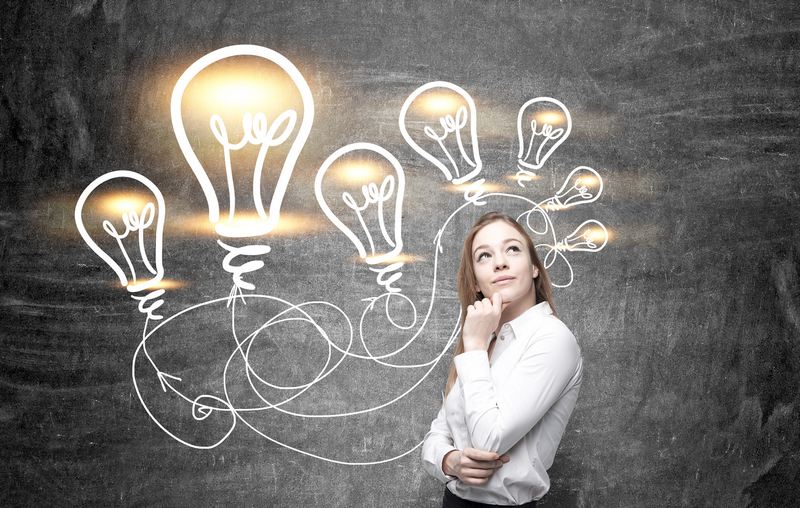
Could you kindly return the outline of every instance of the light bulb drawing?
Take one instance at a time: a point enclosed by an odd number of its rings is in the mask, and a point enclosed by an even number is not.
[[[162,250],[165,202],[160,190],[146,177],[130,171],[120,170],[105,174],[93,181],[81,194],[75,207],[75,223],[82,238],[87,244],[116,274],[122,286],[127,288],[130,293],[137,293],[154,287],[162,281],[164,274]],[[143,205],[138,212],[136,208],[140,204],[123,202],[117,204],[117,208],[122,211],[117,219],[122,221],[125,230],[118,229],[109,219],[102,220],[102,229],[109,236],[115,240],[129,273],[126,273],[120,264],[94,240],[84,224],[83,212],[87,201],[102,184],[111,180],[132,179],[144,185],[155,199],[155,204],[151,201]],[[139,302],[139,310],[155,321],[163,317],[153,313],[163,304],[163,300],[155,301],[165,293],[164,289],[159,289],[145,296],[132,296]],[[153,276],[147,279],[137,276],[133,262],[124,243],[133,243],[138,249],[139,258],[146,269]],[[155,221],[155,228],[152,264],[145,243],[145,232],[152,227]]]
[[[543,210],[548,211],[560,210],[596,201],[602,193],[603,189],[603,181],[599,174],[593,169],[587,166],[579,166],[572,170],[565,180],[561,188],[557,191],[555,195],[538,204]]]
[[[324,161],[317,174],[315,181],[315,190],[317,201],[325,214],[347,237],[355,246],[360,257],[369,265],[375,265],[389,261],[398,256],[403,247],[401,231],[402,219],[402,208],[405,185],[404,172],[398,160],[387,150],[377,145],[362,142],[347,145],[335,151]],[[362,185],[355,197],[348,191],[342,192],[342,203],[354,214],[370,247],[370,252],[368,256],[364,243],[331,209],[326,200],[322,188],[323,181],[334,163],[344,156],[358,150],[372,152],[384,158],[391,165],[393,172],[385,176],[379,185],[373,181]],[[392,286],[402,275],[398,270],[403,266],[403,262],[395,262],[383,268],[369,268],[378,274],[377,283],[393,294],[401,290]],[[387,227],[386,208],[390,207],[394,200],[392,235]],[[375,240],[382,237],[391,250],[383,253],[377,253]],[[377,226],[367,224],[364,213],[372,209],[377,217]]]
[[[254,45],[235,45],[216,50],[198,59],[179,78],[173,90],[171,101],[171,117],[174,131],[181,150],[203,191],[208,205],[209,219],[220,236],[228,238],[251,238],[266,235],[277,226],[280,216],[280,209],[297,159],[309,135],[314,120],[314,103],[309,86],[297,68],[285,57],[270,49]],[[242,93],[241,86],[221,87],[209,100],[197,101],[203,104],[183,104],[184,93],[202,71],[218,62],[239,57],[255,57],[276,65],[291,81],[292,93],[298,93],[302,104],[302,119],[282,164],[278,161],[275,165],[278,176],[266,211],[263,194],[264,166],[271,148],[280,147],[293,135],[298,124],[298,111],[288,108],[270,120],[265,112],[250,110],[266,100],[270,109],[283,107],[278,100],[273,101],[268,91],[261,90],[253,94]],[[222,116],[216,110],[207,120],[213,137],[222,148],[229,207],[226,221],[220,219],[220,200],[205,167],[189,139],[184,121],[184,108],[218,107],[222,109],[226,101],[246,102],[251,99],[254,104],[244,104],[245,112],[241,115],[242,135],[238,141],[232,141]],[[237,207],[235,182],[232,153],[240,151],[246,156],[246,146],[258,147],[257,155],[252,165],[241,170],[252,175],[252,197],[256,220],[238,220]],[[234,285],[231,294],[242,289],[255,289],[254,285],[241,279],[243,275],[259,269],[265,264],[260,260],[236,265],[232,261],[239,256],[253,256],[267,254],[271,248],[262,245],[241,247],[231,246],[218,239],[218,244],[228,252],[223,263],[223,268],[231,274]],[[257,75],[250,79],[260,79]]]
[[[549,269],[559,257],[565,261],[569,272],[569,281],[565,284],[559,284],[552,282],[553,287],[564,288],[570,286],[574,279],[574,274],[571,265],[565,255],[566,252],[585,252],[596,253],[603,249],[607,243],[608,239],[608,232],[605,226],[600,222],[594,219],[591,219],[584,222],[571,233],[561,240],[556,242],[552,245],[546,244],[537,245],[537,248],[541,247],[547,249],[547,253],[543,260],[545,268]]]
[[[484,183],[483,179],[471,181],[483,170],[478,146],[476,106],[473,99],[465,90],[455,84],[443,81],[437,81],[425,84],[414,91],[406,100],[402,107],[399,118],[399,127],[402,135],[409,146],[443,172],[447,181],[457,185],[472,181],[464,193],[465,200],[481,204],[480,196],[484,193],[480,186]],[[469,142],[469,147],[465,147],[465,136]]]
[[[520,186],[524,187],[524,182],[531,181],[535,174],[532,170],[539,170],[554,152],[567,138],[571,132],[572,122],[571,116],[564,103],[549,97],[539,97],[527,101],[519,110],[517,121],[519,143],[517,180]]]

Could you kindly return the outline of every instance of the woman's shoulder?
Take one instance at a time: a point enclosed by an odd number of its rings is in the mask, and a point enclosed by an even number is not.
[[[563,347],[578,348],[577,340],[569,328],[559,318],[552,314],[548,305],[546,309],[542,309],[538,312],[533,314],[528,322],[527,333],[528,344],[531,345],[541,342],[547,342],[554,345],[560,345]]]

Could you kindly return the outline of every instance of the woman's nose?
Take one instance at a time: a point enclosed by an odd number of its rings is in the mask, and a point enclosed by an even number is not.
[[[495,271],[508,268],[507,264],[504,259],[504,258],[498,256],[498,257],[495,258]]]

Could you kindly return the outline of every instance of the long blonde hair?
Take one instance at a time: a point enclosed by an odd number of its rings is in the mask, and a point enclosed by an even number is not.
[[[476,290],[477,281],[472,260],[472,251],[474,239],[478,232],[484,227],[494,222],[502,221],[516,229],[525,240],[532,262],[538,268],[539,274],[534,280],[536,304],[547,300],[555,316],[555,308],[552,296],[552,287],[550,279],[542,263],[537,254],[532,240],[520,224],[515,220],[507,215],[496,212],[491,212],[482,216],[473,226],[466,237],[462,252],[457,279],[457,286],[459,299],[461,306],[461,330],[454,357],[464,352],[463,337],[463,327],[467,312],[467,308],[478,300],[483,299],[483,295]],[[457,379],[457,373],[454,360],[451,360],[446,386],[445,397],[449,394]]]

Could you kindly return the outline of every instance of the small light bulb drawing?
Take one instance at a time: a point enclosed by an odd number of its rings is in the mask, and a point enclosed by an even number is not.
[[[572,122],[570,113],[564,104],[557,100],[549,97],[539,97],[527,101],[519,110],[517,122],[519,142],[517,180],[520,186],[525,187],[523,182],[530,181],[535,175],[532,170],[537,170],[541,168],[553,153],[567,138],[571,132]]]
[[[569,235],[557,244],[556,248],[561,251],[571,251],[598,252],[604,248],[608,239],[608,232],[604,225],[595,219],[591,219],[584,222],[579,226]]]
[[[554,245],[537,245],[537,247],[542,247],[548,250],[543,260],[546,270],[550,268],[559,256],[565,261],[569,271],[569,281],[565,284],[559,284],[552,282],[553,287],[565,288],[572,284],[574,276],[573,271],[570,263],[565,254],[568,252],[586,252],[595,253],[600,251],[606,246],[608,239],[608,232],[604,225],[595,219],[591,219],[584,222],[579,226],[570,234]]]
[[[93,181],[81,194],[75,207],[75,221],[79,232],[86,243],[116,274],[122,286],[132,293],[136,293],[150,289],[162,282],[164,272],[162,250],[165,202],[160,190],[148,179],[140,174],[129,171],[120,170],[105,174]],[[127,268],[128,272],[94,240],[85,227],[83,215],[85,203],[101,185],[109,181],[131,179],[143,184],[150,192],[155,202],[150,201],[143,205],[135,200],[117,200],[113,211],[100,212],[121,223],[125,229],[118,228],[109,218],[102,221],[102,230],[110,237],[114,239]],[[163,300],[154,301],[165,293],[164,289],[159,289],[146,296],[131,296],[140,302],[138,309],[152,319],[157,320],[163,317],[152,313],[163,304]],[[154,229],[154,245],[150,246],[152,250],[152,259],[149,255],[145,240],[145,231]],[[139,260],[150,275],[149,279],[142,277],[144,270],[140,270],[138,276],[134,262]],[[138,247],[139,258],[132,259],[125,245]],[[145,305],[153,300],[149,307]]]
[[[572,170],[565,180],[561,188],[557,191],[555,195],[539,203],[538,206],[547,212],[551,211],[560,210],[596,201],[602,193],[603,189],[603,181],[598,172],[591,168],[586,166],[579,166]]]
[[[181,75],[174,88],[171,100],[171,117],[174,131],[182,152],[202,188],[208,205],[209,219],[220,236],[230,238],[251,238],[269,234],[279,222],[281,204],[298,157],[309,135],[314,120],[314,103],[309,86],[297,68],[285,57],[270,49],[254,45],[235,45],[216,50],[198,59]],[[236,57],[255,57],[276,65],[290,80],[290,93],[299,95],[302,102],[302,119],[283,161],[270,157],[270,165],[278,175],[277,182],[272,190],[267,212],[262,194],[264,167],[272,148],[281,147],[295,132],[298,121],[298,112],[289,108],[279,114],[272,114],[276,107],[278,112],[283,108],[278,91],[264,90],[248,91],[243,82],[233,82],[218,86],[209,96],[183,105],[184,93],[201,72],[213,64]],[[184,109],[199,111],[210,108],[211,115],[204,119],[223,154],[229,209],[226,220],[220,217],[220,201],[207,170],[201,162],[197,152],[203,150],[193,148],[184,123]],[[254,285],[241,279],[243,274],[253,272],[265,264],[261,261],[252,261],[237,266],[232,263],[237,256],[254,256],[269,253],[270,247],[261,245],[230,246],[217,239],[218,244],[228,251],[223,264],[224,269],[233,275],[234,289],[255,289]],[[236,175],[243,172],[252,176],[252,202],[254,213],[247,213],[236,200]],[[226,125],[220,113],[232,101],[245,110],[240,119],[242,130],[241,139],[232,141],[229,136],[235,130]],[[234,171],[233,156],[247,157],[247,148],[259,147],[254,161]],[[270,83],[274,76],[243,74],[248,81]],[[270,109],[269,114],[257,109]]]
[[[362,142],[347,145],[335,151],[324,161],[317,174],[315,181],[315,191],[318,203],[328,218],[343,232],[356,248],[360,257],[370,266],[391,261],[399,255],[403,247],[401,231],[402,219],[402,208],[405,185],[404,172],[398,160],[388,151],[377,145]],[[342,191],[341,202],[336,208],[340,215],[347,213],[351,223],[357,222],[363,233],[355,234],[329,206],[322,189],[323,181],[333,173],[348,170],[352,171],[364,171],[360,178],[353,174],[340,176],[338,181],[345,182],[350,181],[350,186],[357,185],[356,181],[373,180],[363,184],[354,192]],[[393,171],[372,171],[349,167],[345,164],[334,164],[343,157],[357,151],[364,151],[379,155],[389,163]],[[403,262],[395,262],[383,268],[369,268],[378,274],[377,282],[392,294],[401,290],[390,286],[403,275],[398,270],[403,266]],[[381,253],[380,244],[376,243],[382,239],[383,244],[392,250]],[[386,218],[387,208],[393,213],[393,223]],[[365,238],[369,246],[369,255],[364,244],[361,238]]]
[[[476,108],[472,97],[460,87],[449,82],[438,81],[425,84],[414,91],[406,100],[402,107],[399,118],[399,125],[402,136],[414,150],[441,170],[447,180],[455,185],[460,185],[471,180],[481,172],[482,166],[478,145]],[[467,192],[477,193],[482,180]],[[469,146],[465,146],[465,140],[469,140]],[[470,199],[465,192],[465,198]]]

